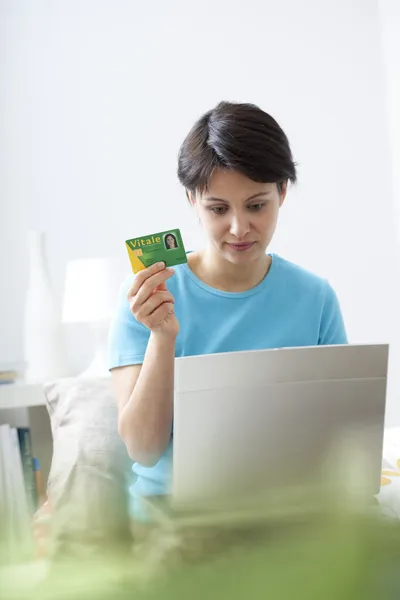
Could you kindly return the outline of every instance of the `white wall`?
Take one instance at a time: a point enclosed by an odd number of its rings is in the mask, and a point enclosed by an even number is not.
[[[387,127],[392,153],[392,164],[393,186],[394,195],[399,238],[400,240],[400,123],[400,3],[396,0],[379,0],[383,61],[385,80],[387,116]]]
[[[400,252],[400,126],[400,3],[396,0],[379,0],[379,6],[382,52],[382,60],[384,76],[386,107],[386,124],[392,159],[391,165],[393,198],[394,202],[394,217],[397,231],[398,251]],[[389,389],[391,396],[391,415],[393,411],[393,419],[400,420],[400,317],[395,311],[393,316],[394,332],[394,341],[391,348],[391,385]],[[396,286],[400,286],[400,278],[397,272]],[[395,397],[397,391],[397,407]]]
[[[256,102],[276,117],[288,134],[299,166],[299,184],[287,201],[273,249],[331,279],[341,299],[351,341],[391,341],[398,337],[395,325],[397,255],[390,149],[385,120],[384,78],[377,2],[372,0],[269,0],[218,0],[189,3],[184,0],[148,2],[100,1],[2,0],[2,44],[7,60],[0,65],[1,112],[6,118],[0,125],[0,197],[1,201],[0,360],[18,360],[22,355],[21,320],[27,277],[25,240],[28,229],[37,228],[47,231],[51,274],[60,293],[67,259],[100,255],[113,255],[120,266],[129,269],[123,241],[128,237],[171,227],[181,227],[187,247],[195,247],[202,240],[175,176],[176,156],[181,141],[194,120],[221,99]],[[90,350],[86,332],[70,331],[72,360],[81,367]],[[400,409],[395,403],[396,386],[392,377],[388,421],[400,423]]]

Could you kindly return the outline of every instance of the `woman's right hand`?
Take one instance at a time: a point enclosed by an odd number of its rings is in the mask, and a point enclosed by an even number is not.
[[[128,293],[128,298],[130,309],[136,320],[144,325],[153,333],[162,333],[175,338],[179,332],[179,324],[174,311],[174,297],[168,290],[166,282],[174,273],[174,269],[166,268],[164,263],[157,263],[137,273],[133,283]]]

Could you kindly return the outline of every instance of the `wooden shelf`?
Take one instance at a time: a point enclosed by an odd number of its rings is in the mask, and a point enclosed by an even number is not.
[[[4,384],[0,385],[0,410],[6,409],[27,408],[46,405],[46,401],[44,391],[42,385],[40,384],[14,383],[16,384]]]

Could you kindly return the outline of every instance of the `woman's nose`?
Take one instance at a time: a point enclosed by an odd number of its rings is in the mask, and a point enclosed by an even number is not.
[[[239,215],[235,215],[232,219],[230,226],[230,233],[241,240],[249,231],[250,229],[249,221],[246,217]]]

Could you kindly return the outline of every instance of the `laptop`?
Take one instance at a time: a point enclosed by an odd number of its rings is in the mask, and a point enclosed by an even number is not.
[[[379,493],[383,441],[388,359],[388,344],[371,345],[344,345],[290,348],[235,352],[177,358],[175,362],[174,431],[172,500],[173,506],[182,507],[265,490],[274,490],[333,479],[339,484],[354,484],[354,478],[349,482],[349,468],[359,468],[355,478],[367,493]]]

